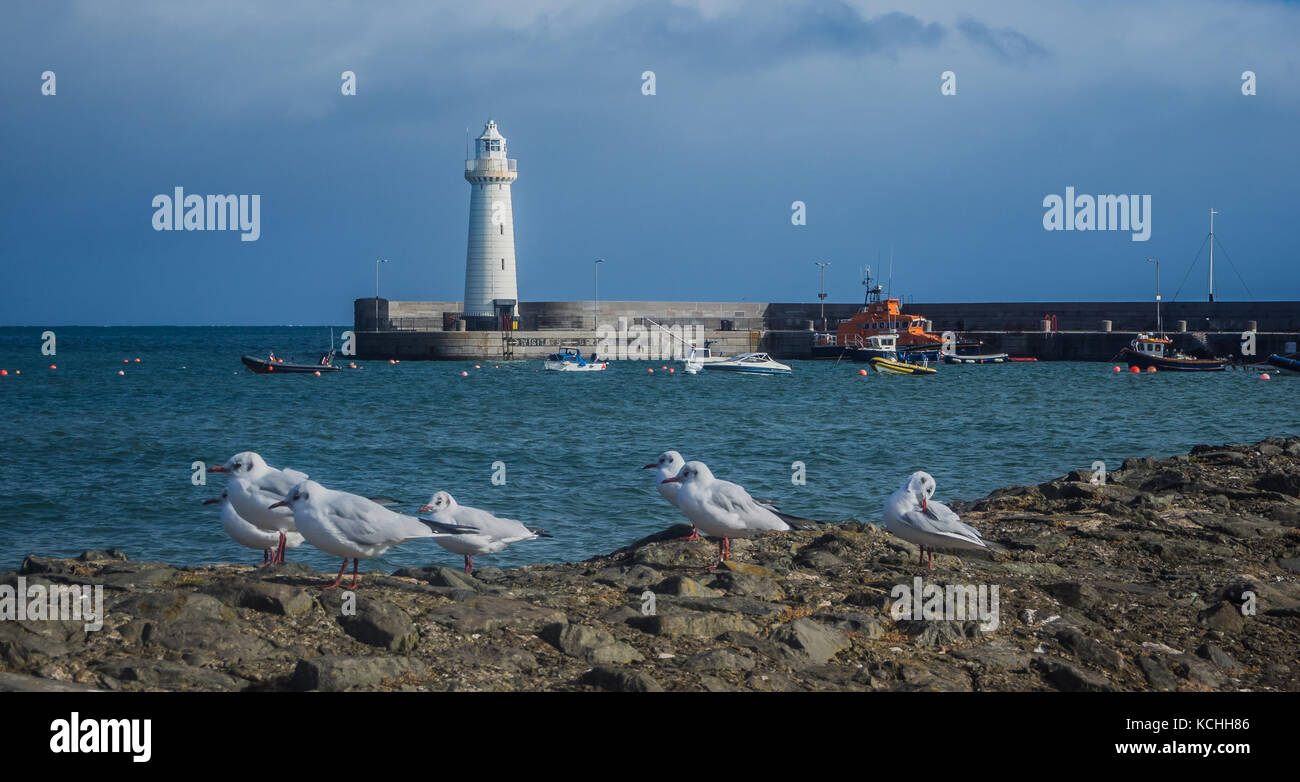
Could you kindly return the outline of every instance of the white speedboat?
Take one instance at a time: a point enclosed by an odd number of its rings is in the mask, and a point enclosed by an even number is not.
[[[590,360],[584,358],[579,350],[575,348],[561,348],[559,352],[548,356],[544,364],[544,369],[551,371],[603,371],[607,369],[608,363],[599,359],[594,352]]]
[[[791,368],[774,360],[766,353],[747,353],[738,356],[703,364],[703,368],[708,372],[721,371],[756,374],[791,374]]]

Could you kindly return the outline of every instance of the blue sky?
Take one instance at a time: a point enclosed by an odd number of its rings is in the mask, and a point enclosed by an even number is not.
[[[381,292],[392,299],[461,299],[470,186],[462,178],[466,126],[477,136],[489,114],[498,121],[520,170],[513,194],[521,299],[589,299],[593,258],[602,256],[601,299],[815,301],[818,260],[830,260],[826,281],[831,301],[860,300],[859,267],[895,256],[893,290],[921,301],[1150,299],[1153,278],[1146,256],[1160,258],[1165,299],[1172,298],[1208,228],[1208,208],[1219,209],[1216,230],[1236,269],[1215,255],[1220,299],[1300,298],[1297,232],[1300,7],[1272,2],[843,2],[688,2],[334,3],[233,1],[214,4],[11,1],[0,6],[0,137],[6,149],[0,175],[0,325],[311,324],[351,322],[352,299],[374,293],[374,258],[386,257]],[[178,186],[190,193],[261,194],[261,239],[243,243],[236,232],[154,232],[152,198]],[[1151,194],[1153,232],[1144,244],[1124,232],[1046,232],[1042,199],[1068,186],[1082,193]],[[1178,298],[1204,299],[1205,254]],[[343,70],[357,73],[357,96],[339,94]],[[807,203],[807,226],[791,225],[791,202]],[[1241,95],[1242,71],[1256,72],[1258,95]],[[940,73],[956,73],[957,95],[940,95]],[[41,73],[56,73],[57,95],[41,95]],[[656,96],[640,92],[645,69],[656,72]]]

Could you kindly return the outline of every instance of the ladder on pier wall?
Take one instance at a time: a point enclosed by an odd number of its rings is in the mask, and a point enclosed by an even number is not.
[[[514,357],[514,342],[510,331],[501,330],[500,334],[501,338],[501,356],[502,360],[512,360]]]

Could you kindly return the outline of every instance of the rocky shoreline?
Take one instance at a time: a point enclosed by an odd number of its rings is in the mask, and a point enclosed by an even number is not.
[[[1001,489],[978,501],[950,505],[1005,552],[936,556],[934,571],[917,567],[917,549],[871,524],[847,523],[732,542],[732,561],[710,574],[716,543],[677,540],[688,528],[678,526],[607,555],[572,564],[478,569],[472,577],[444,566],[365,574],[356,593],[317,588],[332,577],[296,562],[264,568],[229,565],[183,567],[132,560],[119,551],[89,551],[72,560],[29,555],[19,570],[0,574],[0,586],[103,585],[103,629],[87,632],[84,620],[0,620],[0,691],[69,689],[251,691],[358,690],[451,691],[619,690],[1259,691],[1300,689],[1300,437],[1244,445],[1204,446],[1170,459],[1131,458],[1099,484],[1084,470],[1042,484]],[[972,618],[893,618],[891,594],[920,576],[926,585],[982,585],[999,588],[996,628]]]

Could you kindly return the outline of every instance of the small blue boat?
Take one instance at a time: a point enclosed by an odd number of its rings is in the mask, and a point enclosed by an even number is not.
[[[1267,358],[1267,363],[1277,368],[1290,373],[1300,373],[1300,353],[1291,353],[1286,355],[1276,354],[1272,354]]]

